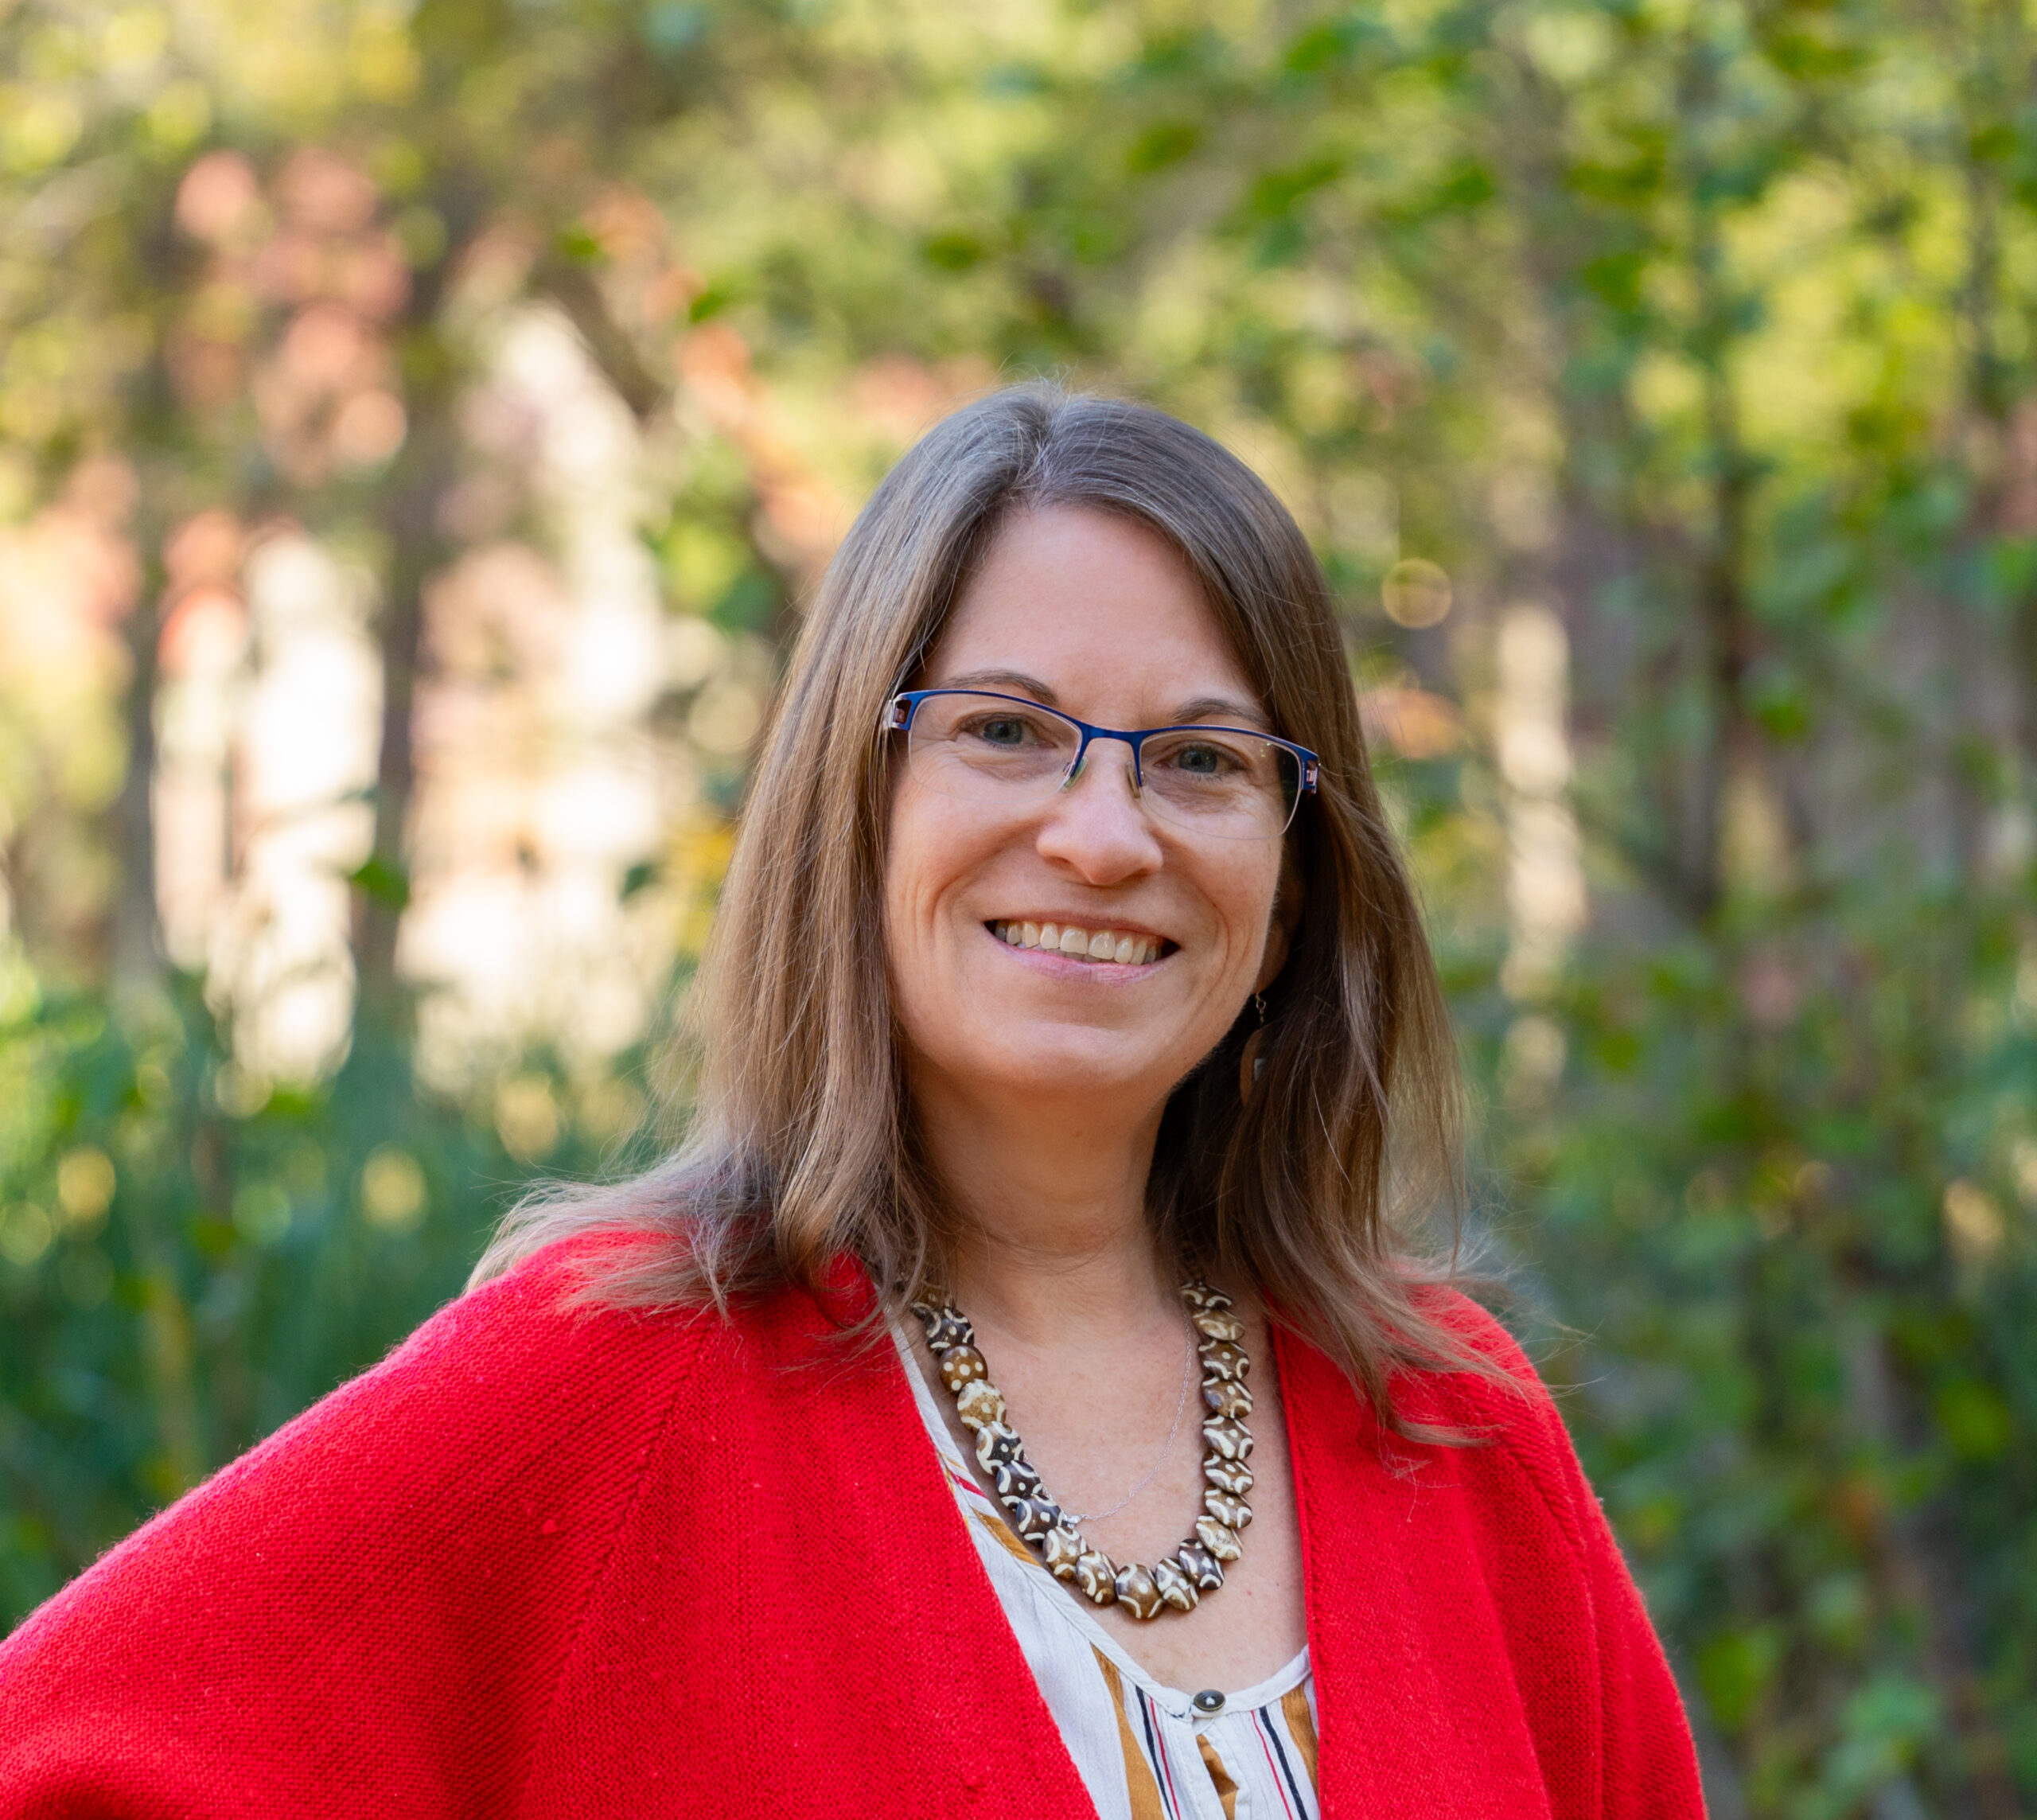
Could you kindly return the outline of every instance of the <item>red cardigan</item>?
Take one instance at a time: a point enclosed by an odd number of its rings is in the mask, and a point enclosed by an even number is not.
[[[115,1548],[0,1645],[0,1815],[177,1820],[473,1817],[1083,1815],[1091,1805],[965,1532],[892,1349],[843,1353],[812,1298],[787,1292],[725,1324],[708,1317],[563,1311],[561,1260],[544,1257],[445,1308],[384,1363],[328,1397]],[[1554,1409],[1459,1374],[1405,1382],[1411,1413],[1496,1428],[1484,1448],[1385,1451],[1368,1411],[1320,1353],[1287,1336],[1276,1347],[1297,1487],[1326,1814],[1376,1820],[1673,1820],[1703,1814],[1690,1737],[1661,1651]],[[1498,1329],[1467,1304],[1464,1317],[1525,1377],[1530,1369]]]

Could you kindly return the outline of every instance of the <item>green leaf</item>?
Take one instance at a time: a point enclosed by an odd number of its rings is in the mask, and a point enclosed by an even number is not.
[[[411,889],[407,870],[380,856],[372,856],[346,876],[349,883],[374,902],[393,910],[400,911],[408,904]]]
[[[1152,173],[1188,158],[1202,142],[1202,127],[1191,121],[1159,122],[1143,131],[1127,153],[1126,170],[1134,175]]]
[[[987,249],[980,238],[966,230],[952,229],[928,236],[920,244],[921,257],[929,265],[945,272],[960,273],[972,270],[987,256]]]

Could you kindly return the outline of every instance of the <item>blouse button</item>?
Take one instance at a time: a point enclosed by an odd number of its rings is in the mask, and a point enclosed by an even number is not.
[[[1192,1704],[1200,1712],[1205,1714],[1215,1714],[1222,1709],[1225,1702],[1225,1695],[1221,1691],[1209,1688],[1193,1695]]]

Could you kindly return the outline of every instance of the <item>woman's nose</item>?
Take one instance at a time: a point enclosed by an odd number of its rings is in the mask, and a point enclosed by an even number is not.
[[[1037,845],[1042,855],[1070,866],[1088,883],[1103,885],[1159,868],[1164,855],[1150,819],[1133,792],[1129,751],[1121,746],[1099,742],[1091,746],[1078,775],[1057,792],[1040,828]]]

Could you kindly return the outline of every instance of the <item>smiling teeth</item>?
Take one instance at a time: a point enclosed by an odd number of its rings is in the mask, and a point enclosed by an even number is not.
[[[1068,956],[1120,965],[1144,965],[1158,958],[1161,944],[1157,938],[1108,929],[1092,931],[1072,926],[1018,921],[999,921],[990,926],[999,939],[1013,946],[1057,951]]]

